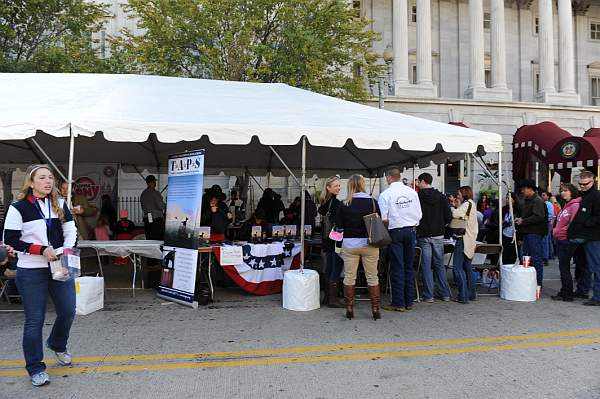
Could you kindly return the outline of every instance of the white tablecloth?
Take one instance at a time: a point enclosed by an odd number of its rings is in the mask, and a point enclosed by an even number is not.
[[[105,241],[83,240],[78,242],[78,248],[82,249],[87,248],[95,249],[99,255],[114,256],[118,256],[123,257],[135,254],[136,255],[140,255],[147,258],[162,259],[162,253],[160,248],[164,241],[154,240],[127,240]]]

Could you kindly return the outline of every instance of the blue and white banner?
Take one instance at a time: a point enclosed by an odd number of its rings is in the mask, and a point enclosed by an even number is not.
[[[168,178],[167,207],[165,227],[165,238],[163,258],[164,267],[158,292],[161,297],[173,299],[179,302],[195,306],[194,295],[196,277],[201,213],[202,205],[204,162],[204,149],[171,155],[168,161]]]

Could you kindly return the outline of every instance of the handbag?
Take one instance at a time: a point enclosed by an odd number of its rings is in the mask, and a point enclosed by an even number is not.
[[[333,200],[331,198],[329,205],[327,213],[324,215],[323,222],[323,232],[322,236],[324,237],[328,237],[330,233],[333,229],[334,225],[331,221],[331,213],[330,213]]]
[[[449,223],[449,228],[452,234],[456,236],[465,236],[468,220],[472,207],[472,203],[469,201],[467,212],[464,218],[453,218],[450,224]]]
[[[363,216],[364,221],[368,236],[368,241],[369,245],[374,247],[381,248],[388,246],[392,241],[387,228],[384,224],[381,218],[377,212],[375,206],[375,202],[372,198],[373,206],[373,213]]]

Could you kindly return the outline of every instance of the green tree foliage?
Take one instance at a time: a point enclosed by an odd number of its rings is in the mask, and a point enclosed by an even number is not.
[[[5,72],[100,72],[106,70],[103,60],[99,60],[91,39],[91,32],[100,31],[106,13],[104,5],[85,0],[1,0],[0,5],[0,71]]]
[[[377,34],[367,29],[369,21],[358,16],[347,0],[129,0],[128,10],[138,21],[138,27],[145,33],[136,35],[126,31],[112,42],[112,67],[115,72],[135,72],[174,76],[197,77],[227,80],[263,82],[281,82],[329,95],[356,100],[366,98],[365,80],[377,74],[380,67],[375,64],[376,57],[371,50],[372,41],[378,39]]]

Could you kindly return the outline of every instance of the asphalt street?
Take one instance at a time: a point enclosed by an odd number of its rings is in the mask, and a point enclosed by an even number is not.
[[[20,344],[23,318],[18,305],[4,306],[1,314],[0,335],[3,350],[0,359],[0,398],[345,398],[600,398],[600,308],[582,306],[580,301],[569,303],[551,301],[549,297],[559,286],[556,263],[546,269],[547,280],[542,299],[535,303],[507,302],[496,296],[480,296],[479,300],[466,306],[452,302],[419,303],[409,313],[384,312],[382,320],[372,321],[368,302],[359,300],[354,321],[344,319],[343,310],[324,308],[309,312],[293,312],[281,308],[281,296],[253,297],[235,289],[219,290],[215,304],[195,310],[156,298],[152,291],[138,291],[134,299],[128,290],[109,290],[104,310],[76,318],[69,346],[75,357],[72,367],[57,367],[47,352],[51,384],[41,388],[32,388],[24,371]],[[54,313],[49,309],[45,334],[49,332]]]

